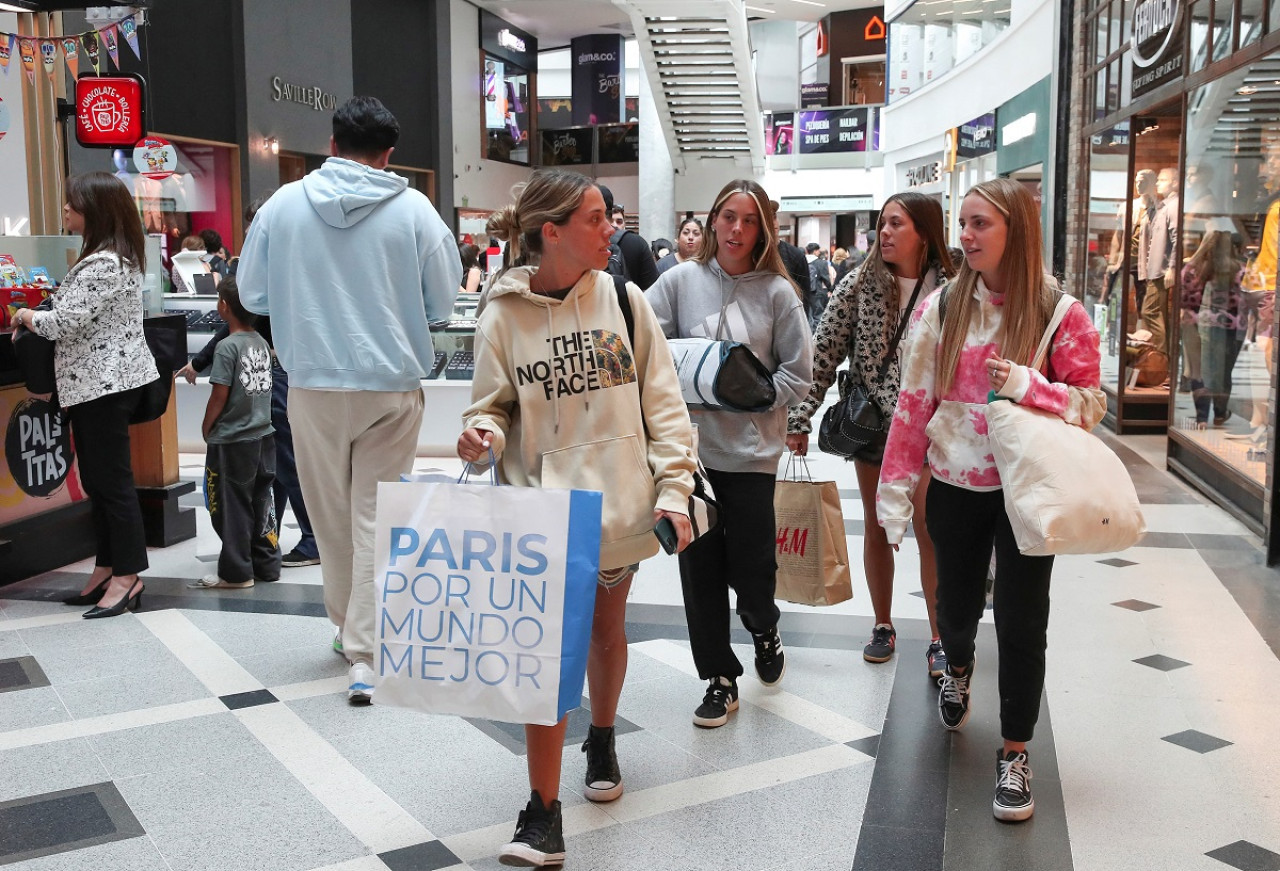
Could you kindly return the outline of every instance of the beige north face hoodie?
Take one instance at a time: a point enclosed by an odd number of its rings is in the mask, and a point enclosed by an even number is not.
[[[627,285],[634,321],[634,346],[630,339],[611,275],[589,270],[562,301],[533,293],[528,285],[535,268],[521,267],[507,271],[493,284],[477,328],[472,403],[463,416],[464,426],[490,430],[502,480],[518,486],[597,490],[603,493],[601,569],[626,566],[657,553],[653,514],[655,508],[687,514],[695,464],[691,448],[691,426],[666,340],[640,289]]]

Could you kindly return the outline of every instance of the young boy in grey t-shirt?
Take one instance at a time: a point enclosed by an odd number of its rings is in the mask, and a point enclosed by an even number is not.
[[[195,588],[249,588],[258,580],[269,582],[278,580],[281,569],[272,490],[276,457],[271,419],[272,364],[269,344],[252,328],[256,317],[243,308],[234,278],[227,277],[219,283],[217,311],[229,327],[230,334],[217,346],[210,376],[211,393],[201,428],[208,446],[205,473],[206,499],[213,527],[223,542],[217,572],[190,585]]]

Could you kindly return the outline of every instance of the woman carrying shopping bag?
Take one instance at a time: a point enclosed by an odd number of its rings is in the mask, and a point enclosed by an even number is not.
[[[898,398],[902,360],[906,345],[905,333],[891,350],[900,327],[937,287],[955,273],[946,245],[941,207],[934,198],[910,192],[890,196],[881,209],[875,241],[863,265],[845,277],[833,294],[814,336],[814,384],[808,396],[789,411],[787,447],[801,456],[807,454],[812,416],[823,404],[841,363],[848,357],[851,385],[861,385],[888,422],[891,418]],[[871,638],[862,651],[865,661],[879,663],[890,660],[897,644],[891,615],[894,575],[894,553],[882,528],[868,521],[863,535],[863,564],[875,617]],[[926,659],[930,677],[941,677],[947,663],[939,637],[935,607],[937,579],[933,548],[925,526],[924,494],[929,479],[926,467],[914,503],[913,527],[920,554],[920,573],[931,633]],[[852,456],[865,520],[874,519],[882,446]]]
[[[1025,556],[1018,550],[988,439],[985,410],[988,401],[1008,400],[1060,416],[1068,423],[1091,429],[1107,409],[1100,385],[1098,333],[1079,302],[1072,303],[1052,340],[1044,372],[1028,367],[1060,297],[1055,280],[1043,270],[1039,206],[1025,186],[1007,178],[977,184],[965,195],[960,212],[960,242],[966,257],[955,280],[929,298],[918,312],[909,342],[900,395],[881,468],[878,515],[890,543],[897,546],[911,520],[926,455],[931,473],[926,496],[927,524],[937,557],[937,622],[949,663],[940,681],[939,712],[945,728],[958,731],[968,719],[977,628],[985,606],[985,581],[993,544],[997,555],[994,612],[999,655],[999,687],[1002,746],[998,753],[993,815],[1004,821],[1026,820],[1034,813],[1027,748],[1037,720],[1044,680],[1050,580],[1054,557]]]
[[[800,401],[809,391],[812,367],[812,346],[803,303],[780,258],[768,196],[755,181],[736,180],[723,187],[709,213],[703,242],[696,257],[663,273],[646,294],[668,338],[711,337],[743,343],[771,375],[776,397],[771,409],[757,413],[697,410],[690,412],[699,429],[699,453],[720,506],[718,527],[699,539],[680,558],[680,571],[692,652],[700,678],[709,682],[702,704],[695,711],[693,723],[706,728],[722,726],[738,705],[737,678],[745,671],[730,645],[729,588],[737,592],[737,612],[754,640],[756,672],[764,685],[776,685],[784,673],[785,658],[777,626],[780,613],[774,601],[776,578],[774,491],[779,460],[784,447],[787,407]]]
[[[626,669],[625,604],[637,563],[657,553],[654,523],[669,517],[682,549],[693,538],[687,513],[695,466],[689,419],[662,331],[638,287],[626,285],[630,324],[614,281],[606,272],[612,228],[600,192],[585,175],[543,169],[518,193],[516,203],[489,219],[488,232],[508,243],[512,266],[497,277],[478,325],[475,376],[457,452],[467,462],[484,463],[493,450],[503,482],[519,486],[596,490],[603,492],[600,570],[587,666],[592,722],[583,750],[588,754],[584,796],[593,801],[613,801],[624,791],[614,746],[613,726]],[[532,797],[519,818],[514,839],[501,850],[500,861],[511,866],[561,865],[565,858],[558,793],[567,718],[552,726],[525,726]]]

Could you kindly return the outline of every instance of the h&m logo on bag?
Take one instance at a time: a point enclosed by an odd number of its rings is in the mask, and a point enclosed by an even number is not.
[[[806,527],[782,527],[777,529],[776,548],[777,554],[788,555],[795,555],[803,558],[806,554],[809,534],[810,530]]]

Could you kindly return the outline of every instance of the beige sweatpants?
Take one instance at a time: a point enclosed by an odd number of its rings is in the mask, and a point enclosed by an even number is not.
[[[341,629],[345,655],[350,661],[372,663],[376,606],[373,579],[373,558],[377,487],[380,481],[397,481],[401,475],[412,471],[424,407],[424,392],[327,391],[290,387],[287,410],[293,434],[300,484],[320,553],[325,607],[330,620]]]

